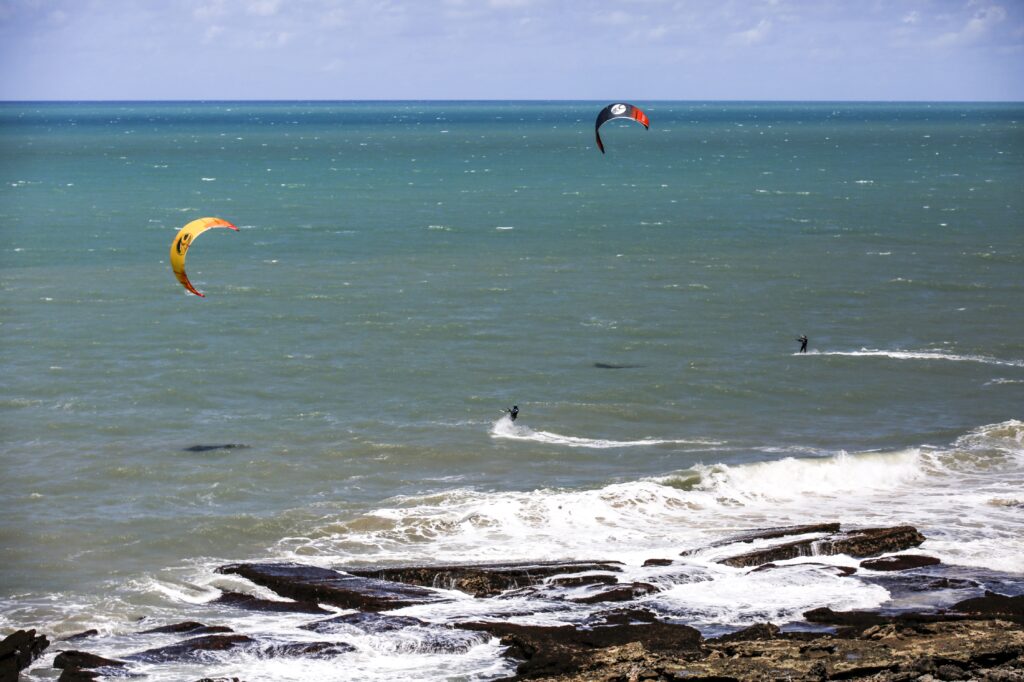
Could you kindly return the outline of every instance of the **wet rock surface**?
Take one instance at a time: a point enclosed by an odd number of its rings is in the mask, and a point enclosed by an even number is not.
[[[391,581],[366,578],[322,568],[297,564],[235,564],[222,567],[217,571],[227,574],[237,574],[257,584],[268,588],[281,595],[298,601],[326,603],[335,606],[370,611],[382,611],[442,600],[443,596],[436,592],[411,585]]]
[[[868,528],[832,533],[823,537],[806,539],[785,543],[722,559],[720,563],[736,567],[747,567],[758,566],[766,563],[810,556],[824,556],[844,554],[856,558],[876,556],[881,554],[902,551],[919,545],[926,539],[915,528],[907,526],[884,528]]]
[[[37,634],[33,628],[32,630],[19,630],[0,640],[0,681],[17,680],[20,672],[31,664],[50,645],[46,636]]]
[[[860,567],[865,569],[877,571],[901,571],[935,565],[941,563],[939,559],[925,555],[905,554],[866,560],[860,563]]]
[[[63,681],[139,676],[142,666],[232,660],[240,654],[257,659],[314,657],[343,662],[359,642],[386,638],[392,653],[459,655],[497,639],[516,673],[507,680],[547,680],[551,682],[616,682],[686,680],[865,680],[897,682],[968,679],[1024,682],[1024,578],[987,570],[942,565],[918,554],[883,556],[884,564],[861,562],[863,569],[811,561],[776,564],[765,557],[838,553],[853,557],[887,555],[918,545],[924,539],[915,529],[903,526],[841,531],[836,523],[747,531],[706,549],[711,559],[736,567],[738,575],[763,571],[823,573],[831,580],[881,584],[895,596],[885,609],[844,611],[825,605],[806,611],[801,619],[784,625],[760,623],[711,639],[659,609],[658,593],[675,585],[709,579],[700,565],[676,559],[644,563],[651,582],[636,580],[644,574],[616,562],[582,561],[367,568],[345,572],[297,564],[231,564],[218,571],[240,576],[297,602],[272,601],[232,591],[196,609],[219,609],[222,620],[231,608],[275,613],[275,617],[329,616],[296,623],[313,641],[286,641],[265,633],[238,634],[228,626],[188,620],[135,633],[166,644],[109,658],[74,650],[61,651],[53,661]],[[391,610],[433,604],[454,606],[455,613],[492,615],[447,618],[438,623]],[[573,624],[545,626],[514,622],[545,611],[569,617]],[[757,543],[757,550],[729,554],[730,545]],[[494,609],[469,606],[491,599]],[[452,588],[466,594],[452,600]],[[339,614],[326,606],[350,610]]]
[[[349,571],[354,575],[386,581],[391,581],[432,588],[458,590],[477,597],[489,597],[514,589],[536,585],[549,578],[563,574],[576,574],[593,571],[616,572],[621,571],[621,564],[617,562],[574,561],[570,562],[553,562],[427,566],[416,566],[356,569]]]
[[[258,598],[254,596],[237,592],[225,591],[212,602],[216,604],[230,606],[242,609],[261,612],[326,614],[331,612],[314,602],[300,601],[278,601]]]

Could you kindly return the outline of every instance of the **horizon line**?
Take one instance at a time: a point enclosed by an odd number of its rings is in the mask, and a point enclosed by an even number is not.
[[[934,100],[918,99],[747,99],[740,98],[712,99],[669,99],[628,97],[619,99],[571,98],[546,99],[538,98],[356,98],[341,99],[321,98],[249,98],[227,99],[185,98],[150,99],[0,99],[0,104],[125,103],[360,103],[383,102],[462,102],[469,103],[492,102],[556,103],[626,101],[669,102],[674,103],[747,103],[770,104],[801,103],[844,104],[1024,104],[1024,100],[970,99],[938,99]]]

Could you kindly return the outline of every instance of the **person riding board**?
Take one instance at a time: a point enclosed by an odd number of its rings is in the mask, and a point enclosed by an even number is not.
[[[807,351],[808,337],[805,335],[800,335],[796,340],[801,344],[798,352],[802,353],[806,353]]]
[[[517,405],[513,405],[512,409],[506,408],[505,412],[509,414],[511,421],[515,421],[519,413],[519,409]]]

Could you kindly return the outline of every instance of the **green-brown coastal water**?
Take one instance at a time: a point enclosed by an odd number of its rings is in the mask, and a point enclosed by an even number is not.
[[[694,546],[736,528],[820,520],[915,524],[929,539],[924,547],[947,562],[1024,573],[1021,516],[1024,444],[1024,108],[1017,104],[779,104],[636,102],[651,116],[651,130],[620,122],[603,127],[604,157],[593,146],[593,118],[604,102],[362,102],[358,103],[171,103],[5,104],[0,107],[0,503],[0,628],[35,627],[60,635],[92,627],[128,637],[138,616],[170,622],[240,581],[211,572],[226,560],[290,558],[336,566],[378,563],[604,557],[638,567],[651,551]],[[705,627],[789,618],[825,600],[849,608],[885,603],[877,585],[851,591],[814,575],[791,590],[722,572],[711,585],[667,587],[654,601],[666,613]],[[235,672],[247,679],[484,679],[508,672],[491,643],[455,655],[403,649],[364,640],[344,669],[231,660],[185,670],[151,670],[154,680]],[[207,232],[189,253],[188,272],[206,299],[187,295],[171,274],[166,253],[177,228],[203,215],[223,217],[242,229]],[[250,628],[290,631],[294,623],[252,619]],[[514,403],[522,410],[515,425],[500,417]],[[189,451],[189,446],[230,444],[248,447]],[[802,333],[810,336],[810,353],[795,354]],[[546,613],[540,619],[571,622],[572,613]],[[450,613],[416,614],[442,623]]]

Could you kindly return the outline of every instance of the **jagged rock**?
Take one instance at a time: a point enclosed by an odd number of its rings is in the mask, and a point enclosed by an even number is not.
[[[506,591],[538,584],[553,576],[592,571],[621,572],[621,563],[614,562],[571,561],[567,562],[550,562],[429,566],[414,566],[353,569],[348,571],[353,575],[426,587],[458,590],[478,597],[491,597]]]
[[[751,570],[751,572],[757,572],[771,570],[779,570],[801,568],[809,566],[817,567],[822,570],[828,571],[840,576],[850,576],[857,572],[856,568],[848,566],[839,566],[835,565],[811,562],[800,562],[802,563],[780,565],[773,563],[762,564]]]
[[[780,628],[772,623],[757,623],[741,630],[718,637],[710,641],[717,643],[724,643],[742,641],[774,639],[780,632]]]
[[[617,576],[606,574],[584,574],[553,578],[548,581],[548,584],[553,586],[574,587],[617,584],[618,580]]]
[[[204,634],[220,634],[234,631],[230,627],[222,626],[208,626],[198,622],[190,621],[186,621],[141,631],[140,634],[191,634],[195,635]]]
[[[425,626],[426,622],[413,617],[385,615],[374,613],[364,613],[359,612],[346,614],[300,626],[301,629],[309,630],[320,633],[329,633],[344,632],[351,627],[364,632],[375,634],[397,630],[408,627]]]
[[[702,547],[683,551],[679,556],[689,556],[705,550],[741,543],[748,543],[758,540],[774,539],[794,535],[836,533],[840,531],[840,523],[836,522],[757,529],[745,531]]]
[[[615,610],[596,613],[588,617],[583,624],[587,627],[596,627],[610,625],[641,624],[646,624],[653,623],[658,621],[657,615],[645,609],[615,609]]]
[[[50,645],[45,635],[37,635],[34,629],[29,630],[19,630],[5,637],[0,643],[0,680],[17,680],[20,672],[30,665]]]
[[[317,567],[294,564],[235,564],[218,568],[218,572],[240,575],[281,595],[298,601],[321,602],[340,607],[371,611],[381,611],[444,600],[438,593],[423,588],[399,583],[366,578]]]
[[[99,634],[98,630],[94,629],[90,629],[67,636],[62,638],[60,641],[65,642],[71,642],[89,638]]]
[[[873,611],[835,611],[828,607],[821,607],[804,612],[803,616],[809,622],[865,628],[882,624],[893,623],[894,617],[883,615]]]
[[[151,663],[194,659],[201,656],[202,652],[217,651],[224,651],[255,644],[255,640],[245,635],[232,634],[230,635],[208,635],[189,639],[179,643],[147,650],[127,656],[127,660],[141,661]]]
[[[672,651],[681,654],[696,654],[703,640],[698,630],[688,626],[657,622],[639,625],[635,624],[601,627],[586,630],[568,626],[552,627],[530,626],[505,623],[467,623],[459,627],[482,630],[500,638],[508,648],[504,655],[524,661],[518,666],[516,680],[574,673],[590,663],[596,650],[642,642],[644,651]]]
[[[961,601],[951,607],[951,611],[977,616],[1002,618],[1020,623],[1024,622],[1024,595],[1012,597],[987,591],[984,596]]]
[[[937,558],[924,555],[907,554],[871,559],[860,562],[859,566],[865,569],[877,571],[900,571],[940,564],[942,562]]]
[[[225,591],[210,603],[256,611],[265,612],[325,614],[332,613],[314,602],[304,601],[288,601],[288,602],[263,599],[251,595],[230,591]]]
[[[271,658],[283,656],[322,658],[338,656],[354,651],[355,647],[349,643],[341,642],[296,642],[273,644],[261,651],[261,655]]]
[[[123,661],[107,658],[86,652],[74,650],[69,650],[58,653],[53,662],[53,668],[72,669],[117,668],[123,667],[127,664]]]
[[[645,583],[639,583],[635,582],[627,584],[618,584],[610,589],[600,590],[592,594],[571,599],[571,601],[584,604],[592,604],[606,602],[613,602],[630,601],[644,595],[658,591],[655,586]]]
[[[735,567],[747,567],[805,556],[813,556],[845,554],[854,557],[867,557],[890,552],[901,551],[921,544],[926,538],[910,525],[898,527],[858,529],[821,538],[801,540],[772,546],[744,554],[723,559],[718,562]]]

